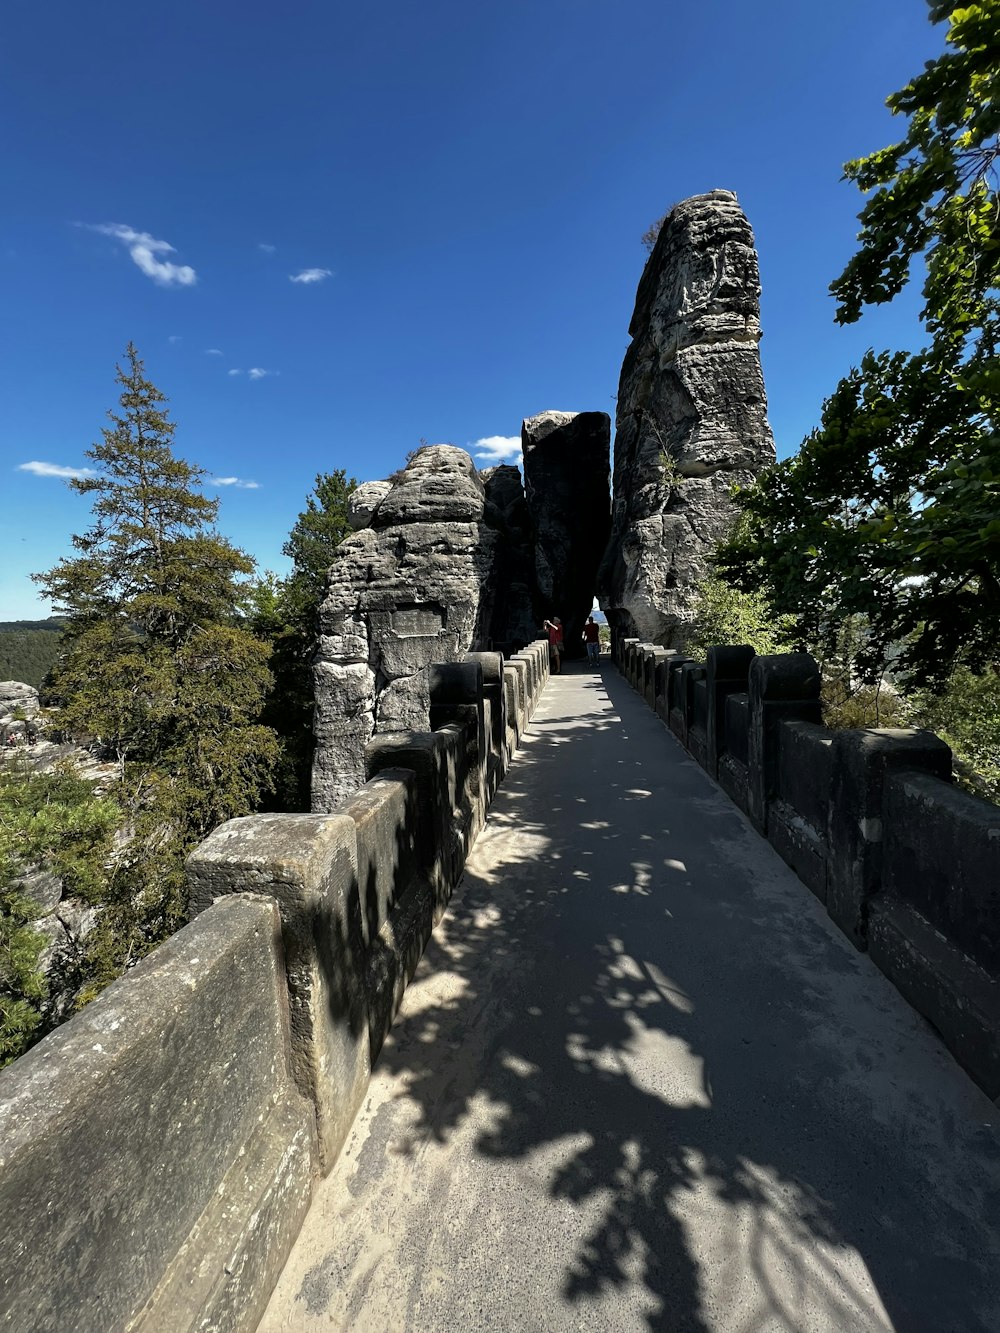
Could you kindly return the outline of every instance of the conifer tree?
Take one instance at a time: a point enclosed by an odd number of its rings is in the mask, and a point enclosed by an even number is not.
[[[109,896],[93,945],[96,982],[107,981],[182,923],[185,915],[183,858],[218,822],[253,810],[267,786],[276,754],[275,734],[257,723],[268,686],[267,649],[239,620],[254,562],[214,530],[219,502],[202,494],[203,469],[174,456],[165,396],[147,379],[136,348],[130,344],[118,373],[120,408],[87,454],[95,465],[92,474],[69,482],[75,491],[94,496],[92,527],[72,540],[76,553],[35,578],[66,619],[61,658],[53,675],[53,693],[62,706],[62,728],[97,742],[118,763],[118,784],[112,795],[126,813],[126,837],[112,865]]]

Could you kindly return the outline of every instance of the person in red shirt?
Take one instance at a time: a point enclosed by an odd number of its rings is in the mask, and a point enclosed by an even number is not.
[[[600,649],[599,627],[591,615],[584,626],[582,637],[586,643],[588,659],[592,665],[598,665]]]
[[[559,617],[554,617],[551,621],[547,619],[543,622],[543,627],[548,633],[550,656],[550,665],[553,674],[559,674],[561,670],[561,657],[564,645],[564,639],[562,627]]]

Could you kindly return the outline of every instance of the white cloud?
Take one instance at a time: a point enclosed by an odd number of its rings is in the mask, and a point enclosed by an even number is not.
[[[289,275],[289,280],[294,283],[305,284],[311,284],[321,282],[332,275],[332,271],[324,268],[310,268],[305,269],[294,275]]]
[[[76,478],[77,479],[96,476],[96,472],[92,469],[68,467],[41,461],[31,461],[18,465],[17,470],[24,471],[40,477],[52,477],[64,479]]]
[[[214,477],[208,478],[209,483],[220,486],[231,486],[240,489],[260,489],[258,482],[251,480],[245,480],[234,476],[229,477]]]
[[[205,349],[205,354],[215,356],[222,356],[223,354],[222,350],[214,347]]]
[[[176,344],[182,342],[182,335],[169,335],[167,341],[171,344]]]
[[[242,374],[241,370],[237,368],[233,368],[228,370],[228,376],[238,376]]]
[[[276,245],[260,242],[262,243],[258,243],[258,249],[265,254],[274,254],[276,251]]]
[[[125,244],[133,261],[145,275],[161,286],[191,286],[197,282],[197,274],[193,268],[157,258],[156,256],[175,252],[174,247],[143,232],[137,232],[126,224],[84,224],[91,230],[118,240]]]
[[[275,373],[259,367],[254,367],[248,370],[248,375],[251,380],[259,380]]]
[[[470,447],[476,458],[485,461],[489,466],[501,463],[511,463],[520,465],[522,461],[521,441],[520,436],[509,437],[493,436],[482,438],[474,442]]]

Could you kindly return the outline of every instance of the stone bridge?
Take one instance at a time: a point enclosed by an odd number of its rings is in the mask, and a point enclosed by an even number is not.
[[[334,814],[251,817],[222,826],[190,860],[194,922],[0,1077],[0,1313],[10,1329],[406,1329],[979,1330],[1000,1328],[998,1073],[995,998],[998,811],[947,784],[947,750],[932,738],[888,733],[826,733],[814,718],[816,670],[810,658],[755,658],[742,649],[713,650],[704,666],[649,646],[621,643],[619,661],[548,678],[545,646],[441,669],[431,684],[437,731],[387,739],[371,750],[369,781]],[[932,900],[944,871],[953,893]]]
[[[203,1330],[657,1329],[698,1333],[995,1333],[1000,1327],[1000,1001],[1000,810],[953,787],[949,748],[928,733],[824,729],[817,666],[809,656],[758,657],[746,646],[719,646],[698,662],[683,651],[705,553],[728,521],[728,489],[773,457],[757,348],[759,283],[750,229],[732,194],[720,191],[678,204],[663,228],[640,284],[618,399],[613,503],[608,488],[609,421],[602,413],[545,413],[524,422],[525,485],[514,467],[481,474],[452,446],[424,448],[392,479],[362,486],[329,579],[317,659],[313,814],[255,816],[223,824],[189,858],[190,924],[0,1075],[0,1326],[22,1333]],[[614,657],[551,677],[548,644],[535,639],[543,614],[560,613],[574,647],[596,588],[612,625]]]

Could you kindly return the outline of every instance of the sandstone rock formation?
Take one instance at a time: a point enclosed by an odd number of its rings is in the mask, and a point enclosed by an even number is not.
[[[392,488],[392,482],[385,480],[376,480],[360,484],[349,496],[347,504],[347,517],[352,530],[357,531],[370,525],[377,507]]]
[[[602,412],[571,413],[547,411],[522,422],[522,440],[526,500],[535,534],[534,563],[539,619],[558,615],[563,623],[567,653],[571,656],[583,655],[581,632],[592,607],[598,570],[610,531],[610,417]]]
[[[34,721],[39,711],[39,692],[34,687],[18,681],[0,681],[0,744],[5,745],[12,738],[26,738],[37,729]]]
[[[365,747],[376,731],[429,730],[429,665],[461,660],[467,650],[488,647],[492,636],[499,531],[492,513],[488,522],[485,484],[466,451],[445,444],[421,448],[373,508],[371,524],[346,539],[337,550],[320,613],[320,637],[314,672],[316,702],[312,809],[327,812],[365,783]]]
[[[598,579],[601,603],[615,632],[672,647],[683,647],[691,621],[695,585],[706,571],[706,556],[732,520],[731,485],[748,482],[775,457],[759,355],[759,271],[751,228],[733,192],[717,190],[678,203],[665,220],[640,281],[619,388],[614,459],[613,531]]]
[[[481,473],[485,486],[488,509],[487,518],[502,535],[496,552],[493,616],[493,649],[509,656],[539,635],[542,618],[536,605],[534,565],[534,533],[519,469],[514,465],[501,464]]]

